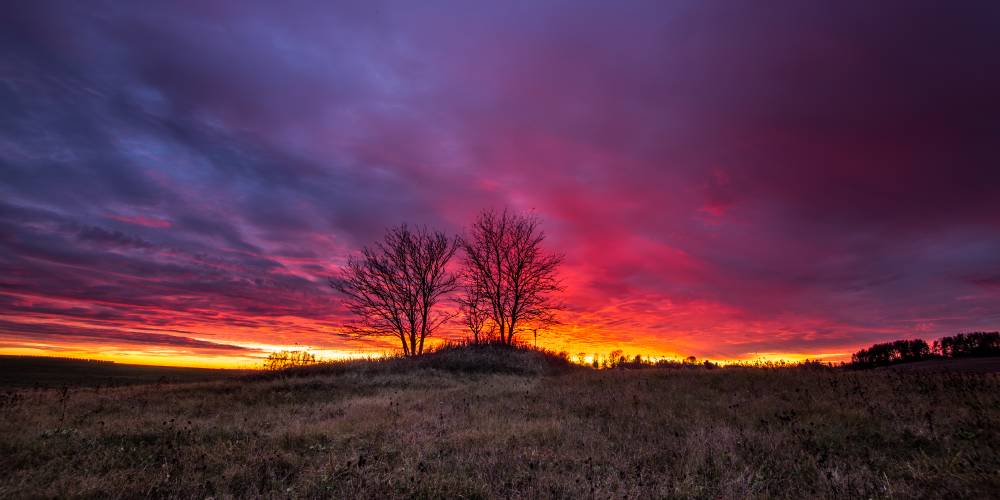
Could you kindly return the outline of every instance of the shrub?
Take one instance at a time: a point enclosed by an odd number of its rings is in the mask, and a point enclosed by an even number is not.
[[[319,362],[314,354],[304,351],[279,351],[270,353],[263,363],[265,370],[273,371],[282,370],[295,367],[308,366]]]

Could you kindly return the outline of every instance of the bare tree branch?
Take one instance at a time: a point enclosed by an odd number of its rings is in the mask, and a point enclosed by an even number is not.
[[[536,216],[504,212],[485,211],[480,214],[465,237],[459,241],[464,251],[465,272],[463,276],[463,284],[467,292],[474,290],[488,306],[489,317],[497,328],[500,340],[511,345],[517,332],[532,325],[546,327],[556,322],[554,312],[560,308],[551,295],[563,289],[556,271],[565,258],[560,254],[550,254],[543,251],[541,245],[545,237]]]
[[[344,296],[346,307],[358,318],[344,326],[342,334],[356,337],[379,336],[391,336],[399,339],[404,355],[418,355],[422,353],[425,339],[454,315],[433,311],[434,306],[447,294],[457,288],[457,277],[445,268],[457,249],[457,243],[439,231],[430,232],[424,227],[413,230],[404,224],[387,231],[383,240],[363,249],[361,256],[351,257],[340,275],[330,280],[330,285]]]

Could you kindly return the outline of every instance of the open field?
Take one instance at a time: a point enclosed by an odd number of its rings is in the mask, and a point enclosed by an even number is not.
[[[319,497],[348,498],[423,497],[612,498],[994,497],[1000,488],[1000,378],[996,374],[854,371],[815,368],[592,370],[573,367],[534,352],[495,353],[451,352],[418,361],[352,362],[268,375],[196,383],[59,390],[7,390],[0,403],[0,497],[52,496],[131,497]]]
[[[878,368],[878,370],[886,370],[906,372],[911,371],[938,372],[979,373],[1000,373],[1000,357],[986,357],[980,358],[937,359],[924,361],[897,364],[886,367]]]
[[[0,389],[6,388],[47,387],[51,388],[91,386],[109,386],[151,383],[172,383],[214,380],[251,373],[246,370],[229,370],[135,365],[66,358],[27,356],[0,356]]]

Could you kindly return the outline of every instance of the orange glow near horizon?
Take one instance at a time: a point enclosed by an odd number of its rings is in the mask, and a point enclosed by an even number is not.
[[[204,310],[175,312],[159,307],[140,310],[156,328],[127,322],[94,322],[87,319],[69,319],[46,313],[26,315],[8,322],[8,328],[15,325],[21,331],[6,335],[0,330],[0,354],[33,355],[95,359],[131,364],[244,369],[258,369],[270,352],[304,350],[328,360],[378,356],[399,351],[394,338],[356,340],[337,336],[334,325],[344,319],[321,320],[296,316],[255,316],[232,311],[217,312]],[[570,308],[562,313],[562,325],[538,333],[537,347],[569,353],[570,359],[604,357],[617,350],[631,358],[640,354],[643,358],[681,360],[690,356],[723,364],[758,360],[796,362],[808,359],[834,362],[847,361],[853,351],[865,346],[848,336],[820,351],[779,350],[786,335],[795,343],[809,335],[777,333],[797,325],[804,332],[831,326],[827,324],[787,317],[782,321],[746,320],[737,309],[702,301],[683,303],[645,299],[617,301],[594,295],[579,271],[566,270],[566,283],[578,287],[565,295],[569,303],[601,305]],[[86,301],[18,295],[19,300],[49,307],[95,308]],[[429,348],[447,341],[465,339],[461,326],[451,323],[426,341]],[[518,341],[528,344],[536,344],[532,331],[520,332]],[[32,331],[46,338],[29,338]],[[62,338],[67,331],[79,338]]]
[[[326,292],[323,303],[316,299],[308,306],[317,311],[330,310],[330,318],[305,317],[303,312],[284,315],[251,314],[224,306],[216,311],[204,308],[175,311],[166,306],[131,308],[76,299],[12,294],[20,304],[40,310],[0,320],[0,354],[35,355],[97,359],[133,364],[219,368],[256,369],[271,352],[307,350],[326,360],[385,355],[399,350],[396,340],[389,338],[360,340],[337,336],[335,325],[347,320],[337,309],[333,294]],[[586,271],[570,263],[564,273],[567,290],[562,300],[573,305],[561,313],[561,325],[539,332],[537,346],[558,352],[565,351],[572,359],[606,357],[613,351],[622,351],[628,356],[682,360],[690,356],[719,363],[746,362],[755,360],[797,362],[808,359],[834,362],[848,361],[851,353],[870,343],[857,340],[850,325],[842,325],[819,319],[786,315],[773,319],[750,317],[742,310],[710,301],[677,302],[638,292],[621,299],[610,299],[589,284]],[[144,320],[140,322],[126,319],[95,320],[85,316],[69,318],[47,311],[72,310],[97,315],[105,307],[114,306]],[[429,348],[441,342],[464,339],[466,335],[459,324],[448,324],[426,342]],[[812,344],[821,330],[841,331],[838,336],[826,335],[827,341],[813,349],[793,349]],[[518,334],[518,341],[532,345],[536,342],[530,330]]]
[[[85,343],[26,341],[15,342],[7,341],[7,345],[0,346],[0,355],[44,356],[113,361],[117,363],[159,366],[238,369],[259,369],[269,353],[280,351],[308,351],[323,360],[333,360],[378,357],[399,352],[395,339],[387,338],[366,341],[367,345],[341,340],[335,345],[328,344],[334,337],[327,335],[312,338],[319,341],[275,344],[256,340],[260,334],[250,330],[224,338],[218,333],[210,333],[203,337],[191,337],[196,342],[210,341],[231,347],[202,350],[180,347],[152,347],[147,345],[109,342]],[[532,332],[521,332],[517,338],[520,342],[557,352],[566,352],[571,360],[578,361],[581,356],[589,363],[596,357],[604,360],[613,352],[619,351],[629,358],[639,355],[646,359],[682,360],[690,356],[723,364],[752,361],[774,361],[799,362],[807,359],[836,362],[849,360],[850,352],[816,353],[788,352],[761,352],[739,357],[714,356],[706,353],[704,347],[685,350],[666,348],[658,337],[648,338],[633,333],[627,341],[615,339],[625,336],[619,333],[590,330],[585,326],[564,324],[550,331],[539,332],[536,345]],[[465,339],[464,333],[454,327],[438,336],[427,338],[427,348],[431,349],[448,341]],[[68,321],[64,326],[71,328],[80,325]],[[295,336],[283,336],[290,339]]]
[[[219,369],[256,370],[262,368],[263,362],[267,355],[263,353],[259,356],[222,356],[188,355],[182,353],[133,351],[113,349],[99,351],[77,350],[66,349],[54,354],[49,350],[26,347],[0,348],[0,355],[19,356],[35,356],[109,361],[122,364]],[[758,361],[796,363],[808,360],[828,362],[838,362],[850,360],[850,353],[822,353],[812,354],[790,353],[762,353],[755,357],[735,359],[718,359],[698,358],[698,362],[709,361],[717,364],[724,365]],[[378,358],[399,351],[342,351],[315,349],[301,349],[316,355],[320,361],[333,361],[349,359],[361,359]],[[655,361],[661,360],[682,361],[687,357],[673,354],[646,354],[651,351],[621,349],[623,355],[630,359],[637,355],[641,355],[643,359]],[[561,352],[571,353],[564,349],[558,349],[558,345],[546,345],[540,342],[539,347]],[[585,354],[583,365],[590,365],[595,358],[595,354]],[[604,360],[613,351],[597,353],[598,360]],[[570,361],[579,363],[578,355],[570,354]]]

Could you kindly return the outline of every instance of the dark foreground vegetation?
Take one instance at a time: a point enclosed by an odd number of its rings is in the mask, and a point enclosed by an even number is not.
[[[590,370],[540,352],[493,347],[454,348],[415,358],[335,363],[210,382],[60,390],[31,389],[5,392],[0,404],[0,497],[320,497],[343,498],[429,497],[468,498],[870,498],[988,498],[1000,491],[1000,379],[997,375],[885,371],[853,371],[815,366],[795,368],[683,368]]]
[[[93,360],[51,357],[27,356],[0,356],[0,391],[4,388],[55,388],[89,386],[113,386],[135,384],[188,382],[213,380],[247,374],[249,370],[229,370],[135,365]]]

